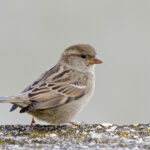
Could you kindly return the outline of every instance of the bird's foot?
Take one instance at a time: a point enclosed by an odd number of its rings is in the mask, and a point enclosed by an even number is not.
[[[33,116],[32,119],[30,126],[33,127],[36,125],[34,118]]]
[[[27,128],[27,132],[31,133],[32,132],[34,131],[34,128],[36,124],[33,116],[32,119],[30,126]]]

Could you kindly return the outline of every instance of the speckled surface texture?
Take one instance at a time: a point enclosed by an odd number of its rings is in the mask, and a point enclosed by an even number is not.
[[[150,149],[150,124],[139,124],[120,126],[115,125],[111,124],[95,124],[91,125],[87,124],[83,124],[79,126],[61,126],[57,127],[45,125],[36,125],[33,129],[29,126],[15,125],[10,125],[0,126],[0,149],[15,150],[27,150],[25,149],[47,150],[52,149],[57,150],[61,149],[62,150],[80,150],[84,149],[93,150],[106,150],[110,150],[114,149],[125,150],[132,149],[137,150]]]

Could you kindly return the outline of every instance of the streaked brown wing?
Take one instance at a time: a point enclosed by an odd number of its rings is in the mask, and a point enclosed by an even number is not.
[[[86,87],[87,80],[86,77],[82,77],[83,80],[80,80],[81,77],[79,78],[74,71],[70,69],[66,69],[66,68],[62,66],[58,66],[60,67],[51,70],[42,75],[40,79],[40,82],[35,83],[28,88],[30,90],[24,90],[24,92],[27,92],[29,99],[31,102],[31,104],[21,110],[21,112],[29,111],[37,109],[44,109],[58,106],[73,100],[79,99],[80,97],[84,96]],[[82,73],[81,76],[84,76]]]

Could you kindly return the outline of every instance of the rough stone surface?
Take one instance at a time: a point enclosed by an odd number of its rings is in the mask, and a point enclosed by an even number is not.
[[[125,150],[131,149],[138,150],[143,150],[150,149],[150,124],[141,124],[127,125],[121,126],[110,124],[95,124],[91,125],[87,124],[83,124],[78,126],[59,126],[57,127],[45,125],[36,125],[33,129],[29,126],[25,125],[4,125],[0,126],[0,149],[15,150],[27,150],[25,149],[47,150],[51,149],[58,150],[80,150],[84,149],[89,150],[110,150],[114,149]]]

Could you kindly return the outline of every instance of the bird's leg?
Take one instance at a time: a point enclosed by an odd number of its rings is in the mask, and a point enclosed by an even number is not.
[[[80,125],[74,122],[70,121],[69,123],[74,126],[80,126]]]
[[[33,118],[32,116],[31,127],[35,126],[36,122],[35,124],[34,116]]]
[[[34,127],[36,124],[33,116],[32,119],[31,123],[29,127],[28,126],[26,130],[29,134],[30,133],[34,131]]]

